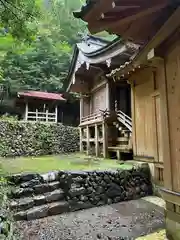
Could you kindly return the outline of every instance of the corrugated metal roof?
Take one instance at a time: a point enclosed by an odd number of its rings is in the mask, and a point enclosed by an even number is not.
[[[48,100],[66,101],[65,97],[64,99],[62,95],[63,94],[52,93],[37,91],[26,91],[24,92],[18,92],[18,97],[29,97],[41,99]]]

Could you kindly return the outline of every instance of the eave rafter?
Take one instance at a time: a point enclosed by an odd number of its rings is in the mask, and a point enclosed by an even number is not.
[[[101,31],[105,29],[107,30],[111,27],[115,28],[123,25],[138,19],[149,15],[155,13],[159,11],[167,6],[167,0],[163,0],[159,1],[152,0],[151,2],[147,1],[138,1],[138,5],[133,1],[127,3],[123,0],[119,2],[122,4],[120,5],[115,5],[114,9],[109,10],[105,11],[107,12],[101,13],[101,19],[97,20],[97,17],[92,19],[94,20],[88,22],[88,27],[91,32],[94,33]],[[129,7],[132,6],[132,8],[127,10],[127,9],[123,11],[123,10],[118,11],[117,9],[121,7]],[[132,5],[129,4],[131,3]]]

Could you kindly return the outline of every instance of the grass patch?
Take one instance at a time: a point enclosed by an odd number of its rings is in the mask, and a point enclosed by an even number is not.
[[[0,159],[0,174],[4,173],[7,174],[15,173],[30,172],[44,173],[49,171],[56,170],[97,170],[124,169],[128,169],[132,168],[132,165],[128,164],[121,164],[118,161],[109,159],[103,159],[90,157],[77,153],[78,154],[50,156],[32,157],[22,157],[11,159],[6,159],[4,158]]]

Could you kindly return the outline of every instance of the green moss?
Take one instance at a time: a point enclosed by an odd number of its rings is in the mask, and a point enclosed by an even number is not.
[[[180,238],[180,223],[178,223],[170,219],[166,218],[166,228],[167,236],[169,240],[179,240]]]
[[[165,230],[161,230],[159,231],[158,231],[149,235],[137,238],[137,240],[164,240],[166,235],[165,232]]]
[[[35,172],[42,173],[54,170],[97,170],[122,169],[131,169],[133,165],[127,164],[121,164],[117,161],[108,159],[93,158],[77,153],[79,154],[61,155],[56,155],[36,157],[22,157],[11,159],[13,158],[7,159],[0,159],[1,169],[2,172],[9,173],[33,172]]]

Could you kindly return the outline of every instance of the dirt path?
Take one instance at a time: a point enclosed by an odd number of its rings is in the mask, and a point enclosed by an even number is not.
[[[26,222],[19,222],[18,226],[23,240],[94,240],[99,239],[106,240],[135,239],[140,236],[148,234],[155,231],[160,228],[164,228],[164,217],[163,215],[164,209],[152,203],[146,201],[142,199],[132,201],[114,204],[107,206],[99,207],[81,211],[59,215],[38,220]]]

